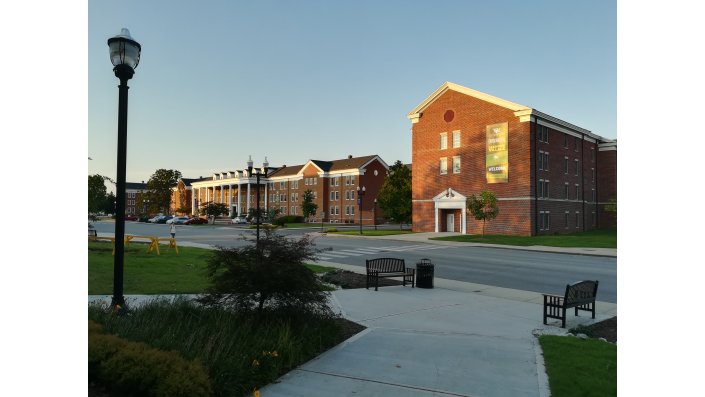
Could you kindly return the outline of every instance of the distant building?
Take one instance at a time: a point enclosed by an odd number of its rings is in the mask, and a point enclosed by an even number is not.
[[[256,191],[260,189],[260,208],[267,210],[271,207],[278,208],[281,215],[302,215],[303,194],[307,189],[313,192],[318,209],[315,217],[309,220],[319,222],[323,211],[326,222],[341,223],[355,223],[360,221],[357,188],[365,186],[365,193],[361,202],[363,224],[381,223],[382,215],[374,200],[382,186],[389,167],[377,154],[360,157],[349,157],[338,160],[310,160],[303,164],[290,166],[271,167],[267,178],[261,178],[258,187],[255,177],[247,174],[247,169],[215,173],[211,177],[195,179],[182,179],[174,190],[172,208],[178,208],[177,202],[189,202],[190,214],[197,214],[200,207],[208,202],[225,203],[229,209],[229,217],[249,215],[250,209],[256,208]]]
[[[608,200],[617,197],[616,173],[617,143],[540,111],[455,84],[446,82],[407,115],[412,122],[412,180],[413,230],[417,232],[451,231],[474,234],[481,232],[482,222],[474,219],[466,209],[466,199],[485,190],[494,192],[499,201],[500,215],[486,225],[486,234],[533,235],[576,232],[617,225],[615,217],[603,209]]]
[[[141,183],[130,182],[126,182],[125,185],[126,200],[125,207],[125,214],[135,215],[147,212],[146,211],[146,206],[143,204],[141,208],[139,205],[142,201],[142,194],[147,191],[147,184],[143,182]]]

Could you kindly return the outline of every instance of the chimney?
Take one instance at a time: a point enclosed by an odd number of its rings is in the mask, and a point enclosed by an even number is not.
[[[348,155],[348,159],[352,159],[353,156],[352,155]]]

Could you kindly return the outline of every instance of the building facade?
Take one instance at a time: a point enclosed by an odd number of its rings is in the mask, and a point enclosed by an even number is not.
[[[616,141],[603,138],[587,130],[531,108],[451,83],[446,82],[407,115],[412,123],[412,182],[413,230],[419,232],[451,231],[472,234],[481,233],[482,221],[475,220],[466,208],[466,199],[473,194],[478,195],[483,191],[491,191],[497,196],[500,211],[497,218],[485,224],[485,234],[523,235],[560,234],[616,226],[616,219],[603,210],[609,199],[616,199]]]
[[[125,214],[130,215],[136,215],[146,213],[146,207],[143,203],[142,196],[147,190],[147,184],[143,182],[141,183],[129,182],[125,182]]]
[[[191,215],[198,215],[198,209],[207,202],[223,203],[227,205],[230,217],[247,216],[252,208],[257,208],[257,189],[259,189],[260,207],[266,211],[271,207],[278,209],[280,215],[304,215],[301,208],[305,190],[311,190],[314,195],[314,202],[318,207],[316,216],[307,220],[311,222],[320,222],[323,214],[325,222],[340,223],[359,223],[361,213],[363,224],[379,223],[384,216],[374,202],[387,174],[388,166],[378,155],[360,157],[349,156],[344,159],[330,161],[310,160],[304,164],[292,166],[270,167],[267,178],[260,178],[259,186],[255,176],[249,175],[247,169],[215,173],[209,178],[188,179],[182,178],[174,191],[171,208],[178,208],[178,203],[188,203]],[[359,202],[358,187],[366,189]]]

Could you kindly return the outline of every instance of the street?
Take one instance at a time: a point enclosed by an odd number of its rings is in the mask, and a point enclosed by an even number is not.
[[[435,277],[514,289],[563,295],[566,284],[585,279],[599,280],[598,300],[617,303],[617,259],[610,257],[536,252],[498,248],[489,248],[458,245],[441,245],[430,242],[415,242],[384,239],[346,237],[341,236],[319,236],[314,239],[316,246],[326,251],[320,252],[319,259],[324,262],[340,263],[365,267],[365,259],[384,257],[404,258],[408,267],[413,267],[422,258],[429,258],[435,266]],[[235,247],[247,244],[243,237],[248,236],[254,239],[255,230],[244,226],[216,225],[202,225],[192,226],[178,225],[176,237],[180,241],[226,247]],[[149,235],[169,237],[169,225],[132,222],[126,222],[126,234]],[[94,224],[99,235],[114,233],[114,222],[99,221]],[[321,231],[318,227],[308,229],[283,229],[280,233],[292,236]]]

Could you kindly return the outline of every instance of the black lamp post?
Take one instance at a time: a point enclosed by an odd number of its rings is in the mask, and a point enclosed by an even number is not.
[[[261,170],[254,169],[256,178],[257,189],[256,194],[256,240],[257,248],[259,244],[260,226],[261,219],[260,218],[260,178],[262,177],[266,178],[268,171],[268,161],[265,155],[265,160],[263,166]],[[248,172],[248,176],[253,175],[253,162],[250,155],[249,159],[247,163]]]
[[[133,77],[135,68],[139,64],[142,46],[131,37],[128,29],[123,28],[120,34],[108,40],[110,58],[114,68],[114,74],[120,80],[119,91],[118,126],[117,178],[116,187],[116,213],[115,236],[114,277],[114,290],[111,305],[125,307],[125,302],[123,294],[124,237],[125,229],[125,191],[127,132],[128,90],[127,81]]]
[[[357,189],[358,199],[358,203],[360,219],[360,233],[362,236],[362,212],[361,208],[362,204],[362,197],[364,196],[366,188],[363,185],[362,187],[358,186]]]
[[[374,229],[377,230],[376,219],[376,214],[377,198],[374,198],[373,216]]]

